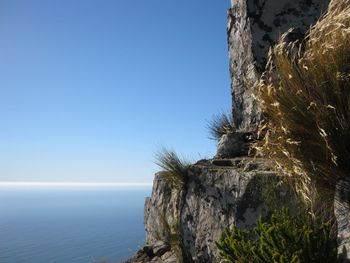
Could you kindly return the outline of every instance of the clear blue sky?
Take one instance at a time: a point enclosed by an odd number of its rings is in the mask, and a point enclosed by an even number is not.
[[[179,0],[175,1],[161,0],[58,0],[0,0],[0,181],[76,181],[151,182],[157,168],[154,164],[154,153],[164,145],[194,160],[214,155],[216,142],[208,139],[207,122],[215,114],[231,107],[230,86],[226,37],[226,16],[229,0]]]

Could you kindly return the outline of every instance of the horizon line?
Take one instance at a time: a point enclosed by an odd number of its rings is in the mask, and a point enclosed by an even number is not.
[[[0,187],[13,187],[17,186],[24,187],[139,187],[152,186],[152,183],[140,182],[135,182],[137,183],[131,182],[61,182],[39,181],[0,181]]]

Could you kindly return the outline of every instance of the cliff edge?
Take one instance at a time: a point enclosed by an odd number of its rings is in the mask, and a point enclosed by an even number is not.
[[[252,227],[259,216],[267,215],[271,207],[286,204],[292,205],[294,198],[293,192],[286,186],[278,183],[281,179],[266,166],[266,160],[258,160],[246,157],[239,157],[234,159],[214,160],[203,160],[190,167],[183,189],[174,188],[169,185],[167,178],[160,173],[156,174],[153,186],[152,196],[146,200],[145,209],[145,215],[146,241],[147,245],[136,255],[132,262],[195,262],[202,263],[215,262],[218,257],[218,251],[215,244],[224,228],[236,224],[240,227]]]
[[[218,259],[218,250],[215,244],[224,228],[236,224],[239,228],[252,227],[258,217],[267,215],[274,207],[286,206],[293,207],[296,203],[296,198],[292,190],[282,183],[280,177],[269,169],[268,160],[249,158],[245,138],[253,136],[257,125],[262,116],[253,96],[254,89],[265,67],[268,50],[277,41],[280,36],[291,28],[296,28],[289,37],[291,41],[303,38],[310,26],[315,23],[327,8],[330,0],[298,0],[294,1],[282,0],[235,0],[228,12],[228,24],[227,28],[230,63],[232,101],[233,105],[232,109],[236,134],[223,137],[218,145],[217,159],[202,160],[191,166],[181,188],[173,188],[161,173],[156,174],[151,197],[146,199],[144,221],[147,235],[146,244],[128,263],[155,262],[215,263]],[[344,236],[348,237],[348,224],[344,223]]]

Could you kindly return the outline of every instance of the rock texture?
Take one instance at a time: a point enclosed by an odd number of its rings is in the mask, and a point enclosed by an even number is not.
[[[338,244],[339,242],[338,252],[341,256],[343,258],[343,262],[350,262],[350,196],[349,192],[350,186],[350,182],[346,181],[339,181],[337,185],[335,203],[334,208],[337,221],[338,229]]]
[[[290,203],[292,193],[282,185],[272,189],[270,185],[276,185],[277,176],[266,167],[265,160],[255,160],[247,158],[236,158],[227,160],[211,161],[201,161],[191,167],[183,189],[171,189],[166,179],[160,173],[155,176],[152,197],[146,201],[145,218],[145,224],[147,235],[147,242],[154,244],[160,240],[172,244],[172,253],[179,256],[177,260],[188,263],[192,262],[205,263],[216,262],[218,253],[215,243],[224,228],[236,223],[241,227],[251,227],[256,220],[258,216],[268,213],[269,209],[274,202]],[[276,198],[268,203],[268,196]]]
[[[255,102],[253,94],[255,85],[264,69],[267,59],[267,54],[269,49],[278,39],[283,33],[287,32],[289,28],[293,27],[298,29],[302,36],[309,28],[320,16],[329,4],[329,0],[233,0],[231,8],[228,13],[228,39],[230,62],[230,68],[232,84],[231,87],[233,106],[233,113],[235,125],[238,130],[250,131],[254,131],[258,121],[260,120],[260,111]]]
[[[147,234],[147,245],[136,254],[128,263],[164,262],[173,263],[216,263],[218,254],[215,243],[224,228],[236,223],[240,227],[252,227],[258,216],[263,216],[276,206],[288,205],[294,207],[295,198],[291,190],[279,182],[280,178],[268,169],[267,160],[257,160],[246,157],[250,143],[257,125],[262,116],[253,96],[255,86],[266,65],[268,48],[274,44],[281,35],[293,27],[290,41],[301,38],[312,24],[317,20],[328,5],[330,0],[232,0],[232,6],[228,13],[228,39],[230,60],[231,84],[234,123],[237,132],[223,137],[219,144],[216,159],[209,161],[204,160],[191,167],[182,188],[173,188],[161,173],[156,174],[151,197],[146,200],[144,221]],[[350,237],[349,232],[350,218],[349,197],[347,202],[338,203],[335,207],[339,229],[340,252],[347,256],[349,252]]]
[[[261,113],[254,98],[254,89],[259,78],[264,69],[267,59],[267,53],[269,49],[278,39],[284,33],[288,31],[291,32],[285,40],[294,41],[303,37],[311,25],[324,13],[330,2],[329,0],[297,0],[293,1],[285,0],[231,0],[232,7],[228,13],[228,40],[230,61],[231,85],[232,101],[233,105],[232,109],[235,128],[241,132],[254,132],[258,123],[261,118]],[[344,262],[350,262],[350,197],[346,195],[344,189],[349,189],[350,185],[348,182],[339,182],[336,193],[335,212],[338,225],[339,253],[343,255]],[[237,142],[223,137],[219,144],[217,157],[220,157],[219,152],[227,153],[227,149],[234,146],[239,148],[245,141]],[[295,30],[288,30],[293,27]]]
[[[248,153],[250,148],[250,144],[254,139],[255,137],[253,133],[249,132],[233,132],[235,133],[224,134],[221,138],[218,144],[217,148],[217,152],[215,156],[216,159],[231,158],[235,157],[248,156]]]
[[[170,244],[167,243],[163,241],[159,240],[160,241],[156,241],[153,245],[147,245],[137,252],[137,254],[132,258],[124,262],[125,263],[144,263],[148,262],[159,263],[177,263],[178,261],[176,256],[171,250]]]

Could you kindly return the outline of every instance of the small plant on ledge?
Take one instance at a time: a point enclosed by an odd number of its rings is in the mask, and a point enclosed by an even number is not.
[[[189,167],[191,163],[190,162],[179,157],[174,151],[166,149],[167,148],[162,148],[156,155],[156,163],[162,170],[162,174],[169,182],[173,187],[180,188],[183,184],[187,175]]]
[[[211,139],[219,141],[224,134],[229,134],[234,132],[235,130],[233,122],[233,117],[231,113],[220,113],[222,114],[215,115],[212,119],[208,124],[208,128],[210,136],[210,140]]]

